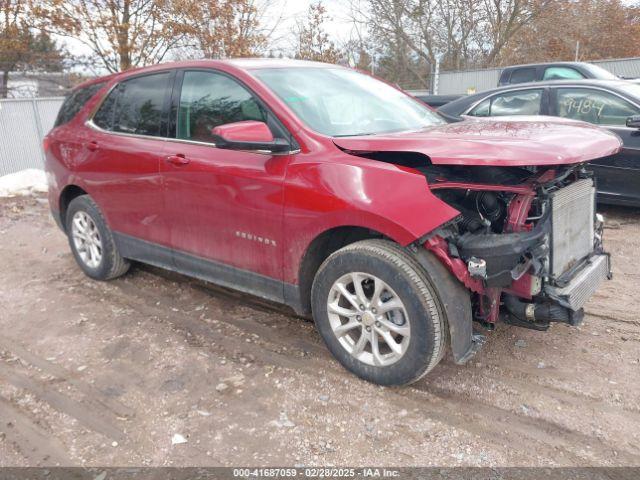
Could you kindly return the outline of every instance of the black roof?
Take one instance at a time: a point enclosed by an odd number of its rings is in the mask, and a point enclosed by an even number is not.
[[[547,66],[558,66],[579,67],[587,65],[591,66],[592,64],[588,62],[563,61],[555,61],[553,62],[545,62],[525,64],[514,65],[506,66],[501,70],[508,70],[516,68],[532,67]]]

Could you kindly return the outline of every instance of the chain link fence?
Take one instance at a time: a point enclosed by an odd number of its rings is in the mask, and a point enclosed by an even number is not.
[[[52,98],[33,98],[0,100],[0,176],[12,173],[29,168],[44,168],[44,154],[42,148],[42,141],[47,132],[52,128],[58,111],[63,101],[61,97]]]

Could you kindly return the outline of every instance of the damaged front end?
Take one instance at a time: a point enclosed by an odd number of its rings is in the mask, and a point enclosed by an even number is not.
[[[447,167],[430,165],[421,168],[434,194],[461,213],[458,217],[421,240],[473,294],[473,319],[491,330],[500,319],[507,323],[537,330],[546,330],[554,321],[576,326],[582,321],[584,304],[602,282],[611,275],[610,260],[602,245],[603,218],[595,213],[595,187],[592,175],[580,165],[549,168],[503,167]],[[459,351],[457,357],[465,356]]]
[[[464,313],[456,299],[444,298],[442,306],[447,312],[451,348],[455,362],[464,363],[478,348],[483,338],[472,333],[472,319],[490,329],[500,320],[531,329],[546,330],[554,321],[576,326],[582,320],[584,303],[611,273],[609,257],[602,247],[602,221],[595,211],[595,189],[593,176],[584,167],[584,163],[616,154],[623,147],[620,138],[610,132],[586,123],[547,117],[498,117],[489,119],[471,119],[456,123],[408,132],[334,139],[334,143],[344,152],[372,160],[394,164],[403,169],[422,173],[426,178],[430,192],[460,214],[413,243],[413,250],[427,272],[431,266],[427,257],[434,257],[462,283],[457,285],[468,301],[467,292],[471,291],[471,307],[464,302]]]

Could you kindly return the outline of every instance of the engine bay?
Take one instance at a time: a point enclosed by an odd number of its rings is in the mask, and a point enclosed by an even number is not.
[[[472,291],[473,318],[486,328],[493,329],[498,320],[536,330],[547,330],[553,321],[577,326],[583,319],[584,292],[595,291],[595,286],[611,274],[609,257],[602,248],[602,220],[595,212],[595,181],[592,173],[582,164],[531,166],[434,165],[425,154],[407,151],[350,151],[351,154],[412,169],[425,176],[430,190],[435,196],[458,211],[460,215],[418,241],[437,256],[467,289]],[[571,254],[575,245],[581,245],[579,255]]]
[[[493,328],[497,320],[539,330],[546,330],[552,321],[576,325],[582,320],[582,310],[558,297],[553,298],[553,290],[563,276],[553,271],[559,255],[569,255],[568,251],[557,246],[554,258],[554,224],[556,231],[571,229],[571,218],[562,219],[567,228],[559,228],[554,218],[553,197],[575,202],[573,218],[583,216],[582,224],[574,229],[572,241],[593,238],[593,234],[581,234],[586,227],[594,223],[593,205],[583,205],[575,200],[576,193],[563,193],[582,188],[587,199],[595,191],[591,173],[579,166],[551,169],[492,167],[440,167],[426,166],[418,169],[430,180],[429,187],[437,197],[459,211],[461,215],[439,230],[438,235],[442,241],[439,245],[431,244],[432,248],[446,249],[446,254],[458,268],[458,273],[467,276],[465,284],[474,292],[474,319],[488,328]],[[581,257],[565,259],[562,263],[564,276],[571,278],[584,263],[583,257],[602,251],[599,245],[590,244]]]

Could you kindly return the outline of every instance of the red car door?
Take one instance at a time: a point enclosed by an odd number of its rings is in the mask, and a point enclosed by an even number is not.
[[[84,131],[85,158],[77,168],[78,173],[85,179],[90,193],[101,207],[111,228],[116,235],[142,239],[152,243],[169,244],[169,234],[163,214],[163,194],[161,182],[160,165],[163,158],[167,128],[167,111],[174,72],[164,72],[136,77],[122,81],[112,89]]]
[[[170,227],[175,263],[179,270],[223,284],[235,285],[268,298],[282,299],[282,266],[283,244],[282,239],[283,185],[285,172],[290,156],[221,149],[213,145],[212,130],[216,126],[246,120],[267,121],[268,113],[259,100],[247,89],[231,76],[211,70],[188,70],[178,74],[172,102],[172,119],[175,138],[167,142],[164,161],[161,166],[165,188],[166,217]]]

